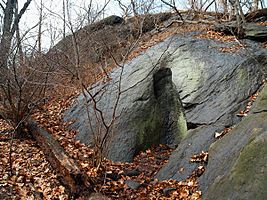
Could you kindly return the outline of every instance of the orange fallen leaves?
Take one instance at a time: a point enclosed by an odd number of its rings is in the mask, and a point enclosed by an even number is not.
[[[267,26],[267,21],[263,22],[258,22],[255,24],[262,26]]]
[[[143,52],[149,48],[164,40],[172,35],[173,35],[176,33],[171,31],[167,31],[165,32],[161,32],[154,35],[147,41],[144,41],[140,42],[139,47],[132,51],[128,57],[128,60],[132,60],[134,58],[138,56]]]
[[[220,51],[224,53],[231,53],[239,51],[240,49],[244,49],[244,45],[240,44],[235,44],[237,45],[233,45],[230,47],[223,47],[219,48]]]
[[[164,164],[168,162],[168,159],[173,150],[165,145],[160,145],[142,152],[135,157],[133,163],[129,163],[113,162],[105,158],[100,168],[94,167],[93,159],[95,151],[79,141],[75,141],[76,132],[68,130],[69,123],[63,123],[61,116],[62,112],[72,103],[67,99],[56,102],[52,102],[44,106],[42,110],[47,110],[50,112],[38,112],[33,116],[38,122],[53,134],[67,152],[79,165],[81,170],[85,172],[88,175],[96,178],[95,190],[104,194],[109,197],[117,199],[196,199],[200,199],[202,193],[197,190],[198,187],[197,176],[201,173],[195,172],[194,176],[183,182],[178,182],[173,180],[163,181],[158,181],[153,179],[154,176]],[[140,187],[138,189],[134,190],[128,187],[125,183],[126,180],[131,180],[140,183]],[[169,187],[174,187],[175,189],[166,196],[163,191],[163,190]],[[138,173],[132,173],[135,169]]]
[[[0,140],[4,140],[10,138],[11,136],[11,134],[13,131],[14,130],[13,127],[4,120],[2,119],[0,119]]]
[[[36,120],[52,134],[53,134],[70,156],[76,160],[79,165],[81,170],[92,177],[96,177],[95,190],[102,193],[111,198],[120,199],[200,199],[201,193],[198,189],[197,176],[201,173],[196,173],[190,178],[182,182],[178,182],[173,180],[161,181],[154,180],[153,177],[164,164],[168,162],[168,159],[173,150],[165,145],[160,145],[142,152],[136,156],[133,163],[115,163],[105,158],[100,168],[95,168],[92,160],[95,151],[79,141],[74,140],[76,132],[68,130],[67,126],[71,123],[63,123],[61,117],[62,112],[71,104],[71,100],[67,100],[53,101],[46,105],[32,116]],[[16,156],[12,155],[13,161],[13,168],[17,168],[16,176],[9,177],[7,170],[8,168],[8,156],[0,157],[1,166],[4,168],[4,173],[1,172],[3,179],[0,183],[3,188],[1,192],[6,192],[10,186],[15,189],[8,195],[19,196],[22,198],[36,198],[36,192],[42,194],[45,199],[68,199],[67,190],[58,182],[57,177],[46,160],[43,154],[32,140],[25,143],[16,140]],[[140,183],[140,187],[135,190],[128,187],[125,183],[126,180],[132,180]],[[5,148],[5,151],[8,152],[8,144],[2,145],[1,142],[0,148]],[[175,189],[167,193],[162,192],[170,187]],[[137,169],[137,173],[128,173]],[[17,145],[22,145],[20,148]]]
[[[219,48],[219,52],[220,51],[224,53],[233,53],[245,48],[245,46],[239,42],[238,41],[236,37],[234,36],[225,35],[224,33],[220,32],[213,31],[209,30],[199,35],[195,36],[196,38],[201,39],[210,39],[215,40],[220,42],[224,42],[233,43],[231,46],[227,47],[223,47]]]
[[[223,34],[225,33],[213,31],[211,30],[209,30],[205,32],[196,36],[195,37],[199,39],[211,39],[216,40],[222,42],[236,42],[236,37],[234,36],[230,36]]]
[[[224,128],[224,130],[220,132],[215,132],[214,138],[215,137],[217,139],[221,138],[232,130],[232,127],[228,128]]]
[[[237,114],[235,114],[239,117],[244,117],[248,116],[249,113],[251,108],[252,108],[253,103],[254,103],[259,95],[259,91],[256,92],[250,96],[249,100],[244,110],[242,110]],[[267,83],[267,78],[262,80],[262,85],[266,85]]]
[[[257,91],[256,93],[255,93],[252,95],[251,96],[248,103],[247,104],[244,110],[242,110],[237,114],[235,114],[239,117],[246,117],[250,111],[251,108],[253,104],[256,100],[259,94]]]
[[[128,60],[131,60],[136,57],[149,48],[161,42],[167,38],[178,33],[183,34],[189,32],[203,30],[207,29],[207,25],[201,24],[203,25],[196,25],[192,26],[191,24],[185,24],[183,25],[178,25],[178,27],[174,25],[173,24],[171,28],[166,28],[164,31],[156,33],[151,36],[149,36],[149,38],[140,42],[135,50],[132,51],[128,57]]]
[[[207,163],[208,161],[208,154],[209,156],[208,152],[206,152],[202,151],[200,154],[196,154],[192,156],[191,157],[190,162],[202,162]]]
[[[38,195],[42,195],[46,199],[53,199],[57,198],[64,199],[68,199],[67,191],[65,189],[59,182],[55,173],[48,162],[46,161],[42,151],[39,150],[39,148],[35,142],[30,140],[22,140],[14,139],[12,146],[12,167],[13,175],[10,174],[10,165],[9,158],[10,142],[0,142],[0,192],[3,199],[37,199]]]

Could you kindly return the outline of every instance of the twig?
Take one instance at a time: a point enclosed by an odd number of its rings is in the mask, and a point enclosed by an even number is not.
[[[181,14],[175,5],[175,2],[174,0],[173,2],[174,4],[171,4],[165,1],[166,0],[161,0],[162,2],[172,8],[178,15],[181,19],[183,23],[184,20]]]

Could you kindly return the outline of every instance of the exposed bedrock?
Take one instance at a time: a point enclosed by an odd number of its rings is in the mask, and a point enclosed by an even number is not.
[[[156,176],[160,179],[167,179],[171,178],[181,180],[187,177],[198,165],[188,163],[190,158],[194,154],[208,150],[210,145],[214,142],[214,132],[219,131],[240,121],[236,114],[239,110],[243,109],[248,100],[250,95],[258,90],[265,75],[266,57],[266,49],[261,48],[261,44],[246,40],[247,48],[234,53],[222,53],[219,48],[231,47],[235,43],[222,43],[207,39],[196,39],[192,33],[186,36],[176,35],[152,47],[124,65],[121,80],[121,93],[116,113],[116,118],[113,131],[109,132],[106,148],[106,156],[115,161],[132,161],[133,157],[138,151],[146,149],[152,145],[161,143],[178,146],[170,158],[169,162]],[[89,145],[94,145],[94,133],[100,133],[95,130],[103,130],[101,121],[97,120],[92,103],[88,95],[85,101],[84,95],[81,94],[70,109],[65,112],[65,120],[75,120],[71,127],[79,132],[76,138]],[[97,101],[97,107],[104,113],[104,117],[107,123],[112,119],[114,107],[118,92],[121,68],[116,68],[110,74],[111,80],[107,82],[103,81],[96,83],[91,90]],[[91,119],[89,123],[86,105]]]

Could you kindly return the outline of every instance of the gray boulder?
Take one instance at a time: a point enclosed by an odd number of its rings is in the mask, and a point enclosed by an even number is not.
[[[243,28],[244,33],[243,37],[249,39],[261,41],[266,41],[267,39],[267,28],[266,26],[258,25],[255,23],[246,23],[242,26]],[[238,27],[237,22],[233,21],[235,22],[229,22],[222,24],[217,24],[212,28],[216,31],[224,32],[231,35],[234,33],[237,34]]]
[[[132,161],[133,157],[136,153],[149,147],[153,144],[178,144],[187,131],[185,118],[177,89],[172,81],[172,73],[170,69],[166,67],[166,60],[169,54],[165,51],[168,47],[168,42],[157,46],[154,50],[142,55],[125,65],[122,72],[122,68],[115,69],[110,75],[111,80],[107,82],[99,82],[90,90],[97,103],[97,108],[103,112],[103,117],[105,124],[109,124],[115,115],[116,119],[113,128],[108,134],[105,152],[108,157],[115,161]],[[73,106],[65,114],[65,120],[75,120],[75,123],[70,127],[79,131],[77,139],[89,145],[93,145],[96,137],[105,137],[100,134],[105,133],[105,126],[98,113],[96,114],[93,103],[88,95],[81,94],[77,99]],[[116,108],[116,102],[118,98],[118,93],[121,93],[118,103]],[[88,113],[90,119],[88,121]]]
[[[120,24],[124,21],[123,18],[120,17],[115,15],[112,15],[102,20],[102,22],[106,25],[111,25]]]
[[[204,192],[204,199],[266,199],[267,197],[267,116],[267,87],[266,85],[256,103],[256,105],[251,114],[243,120],[229,133],[212,145],[209,152],[209,160],[206,171],[200,179],[201,190]]]
[[[245,26],[245,37],[250,39],[261,40],[266,41],[267,39],[267,27],[265,26],[260,26],[255,24],[249,23]]]
[[[247,50],[242,49],[236,53],[223,53],[218,50],[223,47],[229,47],[234,44],[201,39],[195,39],[191,33],[186,36],[174,36],[156,45],[123,66],[121,86],[118,82],[122,68],[115,69],[110,75],[111,81],[106,83],[100,82],[93,86],[91,90],[97,101],[97,107],[102,110],[106,123],[110,122],[119,88],[121,94],[116,111],[117,120],[115,120],[114,129],[108,135],[106,150],[106,156],[115,161],[131,161],[136,152],[147,148],[153,144],[179,144],[177,149],[171,157],[170,162],[156,176],[161,179],[166,179],[170,178],[181,179],[189,175],[195,166],[190,165],[188,161],[192,155],[208,149],[211,143],[214,142],[213,135],[215,131],[219,131],[240,121],[235,114],[246,104],[248,97],[258,89],[263,76],[263,66],[266,62],[266,51],[258,44],[247,41]],[[80,95],[72,107],[65,112],[65,120],[75,120],[75,123],[70,127],[80,131],[76,138],[89,145],[93,145],[95,137],[100,135],[93,134],[94,130],[103,130],[103,124],[95,118],[92,102],[88,96]],[[184,172],[182,176],[178,173],[179,169],[188,167],[189,170]],[[187,133],[185,117],[190,131]],[[89,123],[87,112],[91,118]],[[181,107],[180,99],[184,108]]]
[[[88,198],[88,200],[109,200],[109,198],[105,196],[100,193],[92,193]]]
[[[106,26],[113,26],[118,25],[124,22],[124,19],[120,17],[115,15],[111,15],[111,16],[105,18],[97,22],[90,25],[89,28],[92,30],[96,31],[102,29]]]
[[[183,69],[188,77],[184,81],[180,80],[182,72],[176,72],[175,68],[172,68],[174,76],[174,83],[180,87],[180,96],[184,106],[188,125],[189,131],[187,135],[181,142],[178,147],[171,156],[168,163],[160,170],[156,176],[159,180],[170,179],[175,179],[180,181],[188,177],[200,165],[189,162],[192,155],[198,154],[202,151],[208,151],[210,146],[215,140],[214,133],[222,131],[225,127],[229,127],[239,122],[240,118],[235,115],[245,107],[249,96],[255,92],[260,86],[263,78],[267,59],[266,56],[266,51],[253,43],[247,43],[251,46],[246,50],[242,50],[237,53],[225,54],[219,53],[216,49],[216,43],[207,40],[197,42],[198,45],[193,45],[190,49],[190,57],[199,60],[198,64],[190,63],[192,74],[189,66]],[[179,58],[184,61],[184,66],[188,66],[186,62],[190,60],[186,54],[182,53]],[[178,60],[173,60],[174,65],[179,66],[180,62]],[[197,67],[200,70],[192,70]]]

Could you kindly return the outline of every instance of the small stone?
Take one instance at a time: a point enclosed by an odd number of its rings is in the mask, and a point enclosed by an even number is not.
[[[130,180],[126,180],[125,183],[128,187],[134,190],[137,190],[141,185],[139,182]]]
[[[118,180],[121,176],[121,175],[115,172],[111,172],[113,173],[107,173],[107,177],[115,181],[119,181]]]
[[[139,169],[135,169],[131,170],[126,170],[125,173],[126,176],[131,176],[129,177],[133,176],[137,176],[141,173]]]
[[[168,197],[170,195],[170,191],[171,192],[175,190],[177,189],[175,188],[167,188],[163,189],[163,191],[164,195]]]
[[[100,193],[92,193],[88,199],[89,200],[108,200],[109,198],[105,196]]]

